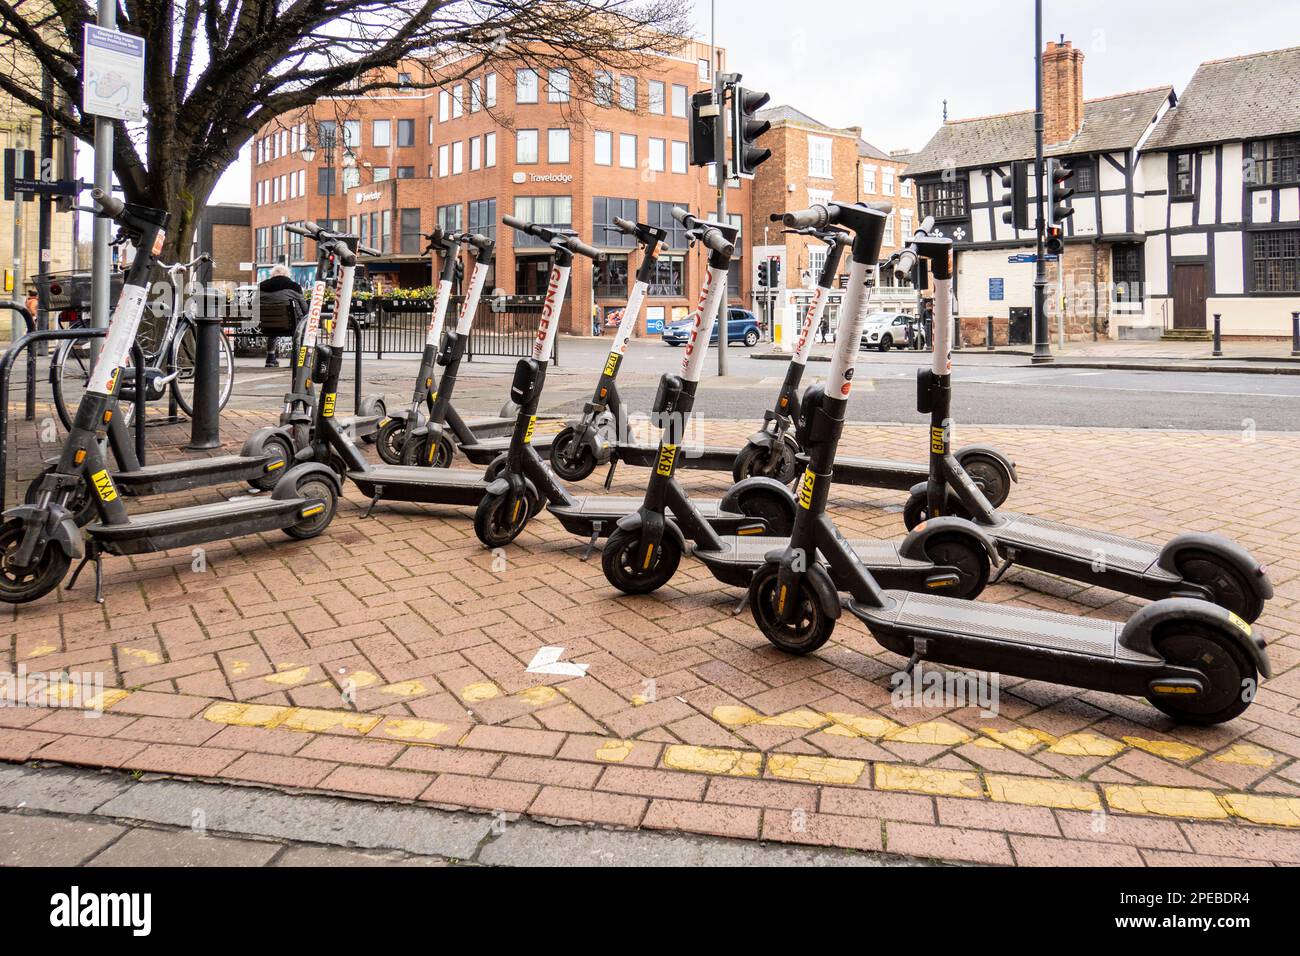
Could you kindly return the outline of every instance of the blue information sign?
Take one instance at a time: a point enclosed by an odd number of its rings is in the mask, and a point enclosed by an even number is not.
[[[989,301],[1002,301],[1004,298],[1004,279],[1000,277],[989,277]]]

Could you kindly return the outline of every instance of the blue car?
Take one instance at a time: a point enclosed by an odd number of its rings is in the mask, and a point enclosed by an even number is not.
[[[728,307],[728,340],[730,344],[741,343],[748,347],[754,347],[761,339],[761,325],[756,315],[751,311],[737,307]],[[665,343],[672,346],[682,346],[689,340],[692,323],[686,320],[665,324],[661,337]],[[715,322],[709,345],[716,345],[718,338],[718,328]]]

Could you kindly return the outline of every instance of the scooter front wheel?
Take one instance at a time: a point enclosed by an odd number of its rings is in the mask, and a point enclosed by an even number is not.
[[[792,623],[783,622],[778,608],[780,564],[769,562],[755,572],[750,584],[749,601],[753,617],[759,629],[768,640],[780,649],[789,653],[801,655],[813,652],[825,644],[835,628],[835,618],[823,607],[818,595],[803,576],[799,575],[795,595],[786,595],[786,600],[795,600],[798,611]]]
[[[445,434],[440,434],[436,447],[430,455],[430,445],[431,437],[428,432],[423,435],[412,438],[415,443],[412,459],[409,463],[421,466],[439,468],[449,468],[454,458],[455,450],[450,438]]]
[[[406,439],[407,432],[405,418],[390,418],[378,428],[375,438],[377,451],[382,461],[390,465],[400,465],[402,447]]]
[[[903,518],[906,529],[911,531],[930,518],[927,496],[923,493],[915,493],[910,495],[903,509]],[[947,515],[971,520],[971,515],[954,495],[949,492],[946,496],[948,507]]]
[[[262,491],[271,491],[294,460],[294,451],[291,443],[284,434],[275,433],[267,435],[260,448],[249,451],[253,455],[273,458],[261,475],[248,481],[249,486]]]
[[[1214,603],[1229,610],[1248,622],[1254,622],[1263,611],[1264,603],[1238,569],[1206,550],[1187,550],[1176,555],[1175,562],[1179,572],[1186,580],[1208,590]]]
[[[336,513],[338,496],[333,483],[316,472],[301,476],[294,490],[299,497],[321,499],[324,508],[302,516],[298,522],[283,529],[288,536],[301,540],[310,539],[324,532]]]
[[[985,453],[973,451],[958,458],[959,463],[980,489],[993,508],[998,508],[1004,504],[1010,493],[1012,481],[1011,475],[1005,464],[996,457]]]
[[[571,482],[583,480],[592,474],[596,466],[595,456],[590,447],[579,442],[576,431],[571,427],[566,427],[555,437],[550,454],[550,462],[555,472],[562,480]]]
[[[615,530],[607,540],[602,553],[602,567],[609,584],[628,594],[646,594],[654,592],[671,580],[679,565],[682,555],[682,548],[673,533],[666,533],[659,544],[651,546],[650,554],[643,554],[640,531],[627,531],[621,528]]]
[[[71,512],[78,527],[83,527],[96,518],[96,506],[86,483],[82,481],[66,503],[66,507]],[[41,473],[28,484],[23,501],[27,504],[36,504],[40,496],[42,483],[46,475],[53,471],[57,466],[49,465]]]
[[[1155,649],[1169,664],[1199,671],[1206,682],[1207,692],[1201,695],[1148,695],[1149,702],[1162,712],[1180,722],[1199,725],[1213,725],[1231,720],[1245,711],[1253,699],[1259,681],[1256,669],[1233,637],[1219,633],[1204,624],[1178,623],[1154,640]]]
[[[775,445],[766,447],[750,443],[745,446],[735,460],[732,471],[733,480],[737,482],[750,477],[769,477],[787,485],[797,476],[798,468],[795,449],[788,441],[782,440]]]
[[[25,526],[21,519],[14,518],[4,522],[0,529],[0,601],[11,604],[26,603],[37,600],[57,588],[69,568],[70,557],[52,541],[46,541],[44,551],[30,569],[18,570],[10,566],[10,557],[21,545],[25,531]]]
[[[536,512],[532,494],[527,494],[511,503],[507,495],[487,492],[476,509],[474,523],[476,535],[485,546],[491,548],[502,547],[514,541],[524,529],[529,520]]]

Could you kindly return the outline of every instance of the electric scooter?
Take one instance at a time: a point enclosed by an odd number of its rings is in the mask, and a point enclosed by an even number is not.
[[[867,271],[878,256],[886,216],[863,206],[830,202],[784,216],[789,227],[843,225],[855,233],[842,329],[825,384],[806,389],[798,424],[809,458],[799,485],[799,507],[788,545],[771,551],[749,585],[751,611],[759,630],[776,646],[796,655],[812,652],[827,642],[843,609],[835,580],[850,593],[847,610],[862,621],[883,647],[909,658],[909,671],[920,660],[981,669],[1101,691],[1145,696],[1153,705],[1176,720],[1196,724],[1217,724],[1241,714],[1253,699],[1259,675],[1272,675],[1262,638],[1247,622],[1221,606],[1200,600],[1165,598],[1142,608],[1125,623],[881,588],[853,551],[826,512],[837,445],[842,432],[863,320]],[[950,261],[940,241],[920,236],[916,247],[930,253],[936,292],[933,374],[940,379],[950,375]],[[900,258],[900,268],[911,268],[912,251]],[[932,436],[934,454],[941,453],[941,436]]]
[[[770,536],[719,535],[701,516],[686,491],[676,482],[671,469],[656,469],[649,479],[644,502],[635,519],[622,522],[607,541],[602,554],[602,567],[609,583],[628,594],[650,594],[668,582],[676,571],[685,541],[692,543],[692,553],[723,583],[747,588],[754,571],[762,566],[769,551],[785,544],[782,538]],[[862,539],[849,543],[858,556],[885,585],[970,599],[979,596],[989,578],[992,563],[1000,559],[991,539],[967,520],[947,518],[930,521],[899,542]],[[838,273],[842,252],[851,234],[838,228],[819,233],[828,240],[828,253],[817,292],[809,305],[801,333],[809,339],[819,320],[829,280]],[[715,320],[708,318],[698,340],[706,353]],[[677,534],[646,533],[647,526],[659,527],[667,523]],[[787,375],[788,403],[798,407],[791,376]],[[795,352],[805,351],[806,340],[801,340]],[[665,508],[672,509],[672,519],[667,518]],[[676,392],[675,383],[666,387]]]
[[[444,378],[449,368],[447,351],[441,351],[444,326],[454,283],[460,270],[459,257],[462,246],[467,247],[476,264],[460,312],[462,318],[468,315],[471,322],[495,254],[495,241],[473,234],[451,235],[437,229],[426,237],[429,241],[426,254],[440,249],[443,260],[443,268],[427,330],[425,345],[409,409],[396,411],[381,421],[377,435],[376,446],[381,459],[388,464],[414,464],[449,468],[459,445],[473,446],[482,441],[484,433],[511,426],[514,418],[488,418],[465,421],[449,402],[443,402],[442,418],[434,417],[435,402],[447,389],[434,386],[435,366],[444,364]],[[430,424],[439,424],[437,439],[430,440]]]
[[[918,411],[929,413],[931,422],[930,480],[914,486],[903,514],[908,529],[924,524],[929,516],[954,515],[970,519],[993,539],[1005,560],[999,576],[1016,564],[1091,585],[1149,599],[1173,597],[1200,598],[1220,605],[1249,622],[1255,621],[1274,592],[1264,567],[1243,547],[1221,535],[1198,532],[1179,534],[1163,546],[1113,533],[1082,528],[1036,516],[997,510],[949,451],[951,423],[951,377],[937,369],[920,369],[918,377]],[[948,256],[947,240],[934,239],[922,232],[914,243],[914,255],[934,260]],[[936,344],[951,331],[939,328],[941,320],[950,322],[951,302],[936,289]]]
[[[104,451],[105,430],[114,416],[127,355],[135,339],[146,302],[147,287],[155,256],[162,246],[169,215],[165,211],[127,203],[94,189],[97,215],[112,219],[137,251],[126,275],[97,361],[93,368],[56,467],[42,478],[36,501],[7,510],[0,526],[0,602],[23,603],[38,599],[58,586],[74,557],[82,559],[68,586],[72,587],[87,562],[95,562],[96,600],[102,602],[102,552],[121,555],[148,553],[278,529],[295,538],[306,539],[321,534],[333,518],[340,489],[338,477],[325,466],[312,462],[293,466],[279,478],[270,497],[244,498],[130,516],[107,466]],[[69,506],[81,485],[92,489],[99,521],[86,526],[86,546]]]

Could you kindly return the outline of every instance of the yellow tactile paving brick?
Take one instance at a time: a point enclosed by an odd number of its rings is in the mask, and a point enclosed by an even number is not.
[[[1108,757],[1117,755],[1125,749],[1125,744],[1107,737],[1085,732],[1077,732],[1060,737],[1056,742],[1049,746],[1048,751],[1055,754],[1081,756]]]
[[[985,795],[978,773],[972,772],[882,763],[875,766],[875,783],[877,790],[908,791],[940,796],[981,798]]]
[[[449,729],[448,725],[428,720],[413,718],[398,718],[390,717],[383,720],[378,728],[377,733],[393,738],[411,741],[432,741]]]
[[[490,681],[483,681],[470,684],[463,688],[460,695],[463,700],[470,703],[484,701],[501,696],[501,689],[494,683]]]
[[[1112,785],[1104,787],[1106,802],[1113,810],[1130,813],[1201,819],[1225,819],[1230,815],[1214,793],[1208,790],[1147,786]]]
[[[213,704],[204,713],[204,718],[209,721],[237,726],[269,728],[277,726],[292,709],[284,706],[227,702]]]
[[[1204,755],[1205,751],[1200,748],[1187,744],[1175,741],[1166,741],[1154,740],[1133,736],[1125,736],[1120,739],[1129,746],[1163,758],[1184,762]]]
[[[991,798],[996,802],[1008,803],[1027,806],[1035,806],[1077,810],[1095,810],[1101,808],[1100,796],[1092,786],[1069,781],[994,774],[985,774],[985,783]]]
[[[1231,764],[1267,768],[1274,766],[1277,762],[1277,755],[1265,749],[1249,743],[1237,743],[1212,757],[1214,761]]]
[[[1233,815],[1253,823],[1261,825],[1292,827],[1300,827],[1300,798],[1267,796],[1263,795],[1238,793],[1223,795],[1221,799]]]
[[[286,729],[318,733],[340,728],[351,730],[362,735],[366,734],[381,722],[382,716],[346,711],[340,711],[306,708],[291,708],[278,725]]]
[[[1034,749],[1043,744],[1056,744],[1057,738],[1049,733],[1028,728],[1015,728],[1011,730],[997,730],[990,728],[984,728],[980,731],[989,738],[1006,747],[1019,752],[1027,752]]]
[[[834,723],[822,732],[835,736],[860,737],[871,739],[878,739],[900,729],[901,725],[886,718],[868,715],[857,715],[839,712],[829,712],[825,715]]]
[[[771,775],[780,779],[823,784],[851,785],[857,782],[866,767],[865,761],[807,755],[773,754],[768,757],[767,768]]]
[[[267,682],[283,686],[290,686],[298,684],[305,680],[310,671],[310,666],[301,666],[264,676],[262,679]]]
[[[973,739],[972,735],[956,725],[943,721],[927,721],[888,732],[885,739],[903,743],[914,743],[950,746],[968,743]]]
[[[663,765],[669,768],[717,775],[755,777],[759,775],[762,763],[762,755],[758,752],[719,748],[712,748],[689,745],[674,745],[666,748],[662,758]]]
[[[594,752],[595,759],[606,762],[622,762],[630,755],[636,742],[629,740],[606,740],[597,747]]]
[[[765,716],[747,707],[730,705],[722,705],[715,708],[713,712],[714,719],[725,726],[732,727],[755,725],[771,726],[813,730],[832,722],[832,717],[807,708],[798,708],[775,715]]]

